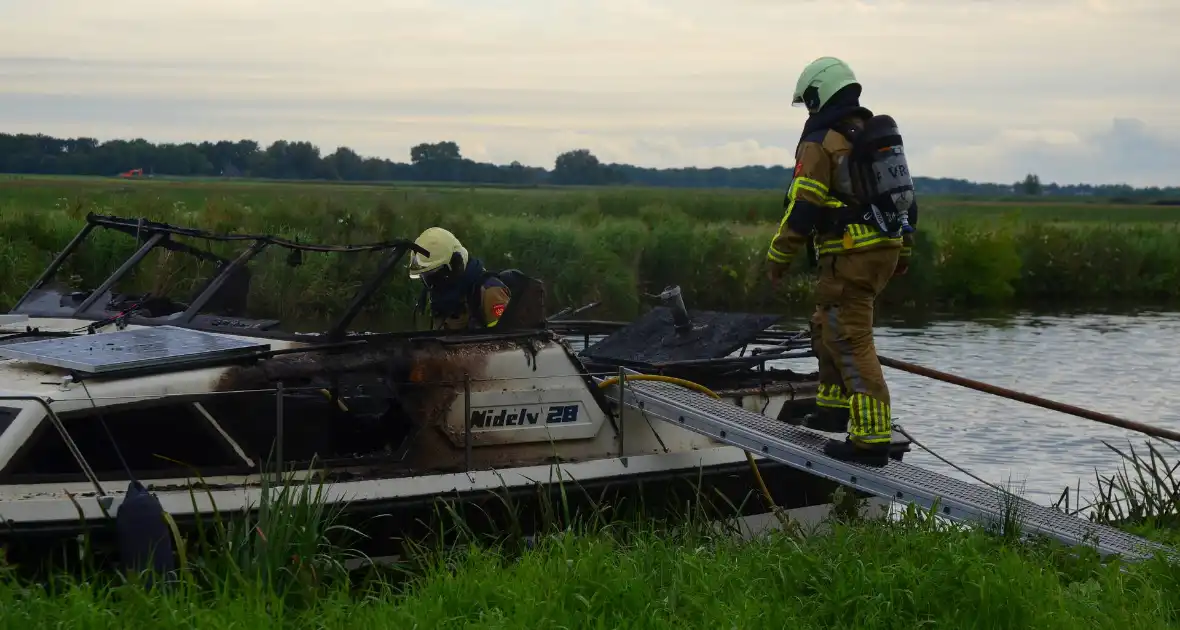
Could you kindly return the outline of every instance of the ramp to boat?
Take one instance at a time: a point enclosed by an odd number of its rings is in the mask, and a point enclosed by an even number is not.
[[[905,463],[891,460],[886,467],[879,468],[842,461],[825,455],[822,449],[829,437],[805,428],[792,426],[668,382],[634,380],[625,382],[623,398],[628,413],[644,413],[803,471],[879,497],[929,508],[936,506],[942,516],[958,521],[968,521],[986,525],[1003,522],[1005,514],[1013,513],[1024,533],[1044,535],[1072,546],[1086,544],[1094,547],[1104,556],[1115,554],[1131,559],[1149,558],[1159,549],[1176,558],[1173,549],[1111,527],[1093,523],[986,486],[965,482]],[[610,388],[612,398],[618,400],[618,385]]]

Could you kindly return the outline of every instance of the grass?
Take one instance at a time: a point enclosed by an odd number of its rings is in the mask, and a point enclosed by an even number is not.
[[[517,267],[545,280],[550,311],[601,300],[595,317],[631,318],[641,311],[645,297],[671,284],[681,284],[690,307],[733,310],[806,310],[812,279],[801,256],[794,275],[777,294],[769,288],[762,266],[766,247],[781,214],[781,193],[768,191],[603,188],[537,189],[255,182],[121,181],[97,178],[12,178],[0,184],[0,259],[9,271],[0,280],[0,306],[9,307],[80,227],[87,212],[149,218],[229,232],[269,232],[304,241],[355,243],[414,236],[429,225],[445,225],[455,232],[475,255],[494,268]],[[883,307],[943,307],[1132,302],[1168,303],[1180,298],[1180,207],[1038,201],[1029,203],[924,198],[918,243],[910,275],[893,280],[882,299]],[[266,252],[258,261],[252,282],[251,309],[256,315],[311,320],[337,310],[376,265],[375,255],[310,254],[298,268],[288,267],[281,252]],[[127,287],[186,299],[197,284],[190,276],[210,272],[183,256],[156,251]],[[135,246],[134,239],[101,233],[59,275],[77,287],[94,287]],[[417,297],[417,287],[395,275],[369,311],[389,321],[407,322]]]
[[[1014,535],[948,526],[913,507],[896,522],[839,509],[826,531],[809,535],[775,532],[745,540],[706,524],[708,510],[690,510],[670,528],[642,521],[604,521],[593,515],[579,521],[555,506],[546,533],[527,546],[506,536],[486,540],[467,535],[455,546],[414,545],[399,571],[349,576],[338,561],[347,551],[326,541],[339,514],[323,508],[312,483],[274,491],[256,515],[224,517],[232,521],[191,542],[201,554],[170,585],[145,588],[140,580],[93,576],[83,580],[57,580],[47,587],[0,575],[0,607],[6,627],[296,628],[377,627],[418,628],[723,628],[804,627],[910,628],[930,625],[959,628],[1169,628],[1180,624],[1180,567],[1157,558],[1137,563],[1103,562],[1089,549],[1068,550],[1048,543],[1020,543]],[[1127,491],[1174,489],[1162,471],[1174,470],[1158,451],[1128,452],[1124,479],[1145,479],[1139,487],[1101,476],[1094,521],[1128,516],[1109,509]],[[1174,512],[1175,505],[1155,498],[1125,527]],[[317,562],[297,563],[295,557],[318,558]],[[1174,525],[1158,518],[1151,528]]]
[[[10,623],[31,627],[186,627],[607,628],[722,628],[805,627],[910,628],[928,624],[959,628],[1166,628],[1177,621],[1176,570],[1155,563],[1131,568],[1126,575],[1094,561],[1035,554],[997,544],[981,535],[905,531],[874,525],[838,527],[824,538],[799,542],[778,535],[746,543],[640,534],[622,542],[610,536],[555,535],[510,564],[496,551],[471,547],[430,568],[422,578],[405,589],[373,587],[360,597],[338,589],[327,593],[308,607],[294,610],[281,606],[279,598],[245,590],[219,598],[213,606],[194,593],[182,591],[153,596],[128,588],[100,590],[80,585],[54,597],[17,598],[0,590],[0,602]]]
[[[1180,546],[1180,480],[1177,476],[1180,461],[1170,462],[1168,456],[1180,451],[1173,443],[1161,441],[1167,452],[1155,443],[1147,441],[1145,449],[1139,450],[1129,443],[1126,451],[1108,444],[1105,445],[1119,457],[1120,465],[1113,473],[1096,475],[1097,495],[1088,507],[1091,521],[1113,523],[1135,533],[1157,539],[1170,545]]]

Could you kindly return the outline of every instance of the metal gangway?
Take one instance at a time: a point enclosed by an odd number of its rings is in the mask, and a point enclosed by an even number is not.
[[[987,525],[1002,522],[1006,514],[1015,516],[1024,535],[1038,534],[1055,539],[1069,546],[1090,545],[1104,556],[1119,555],[1131,560],[1148,559],[1160,550],[1174,558],[1180,557],[1171,548],[1111,527],[1091,522],[990,487],[962,481],[916,466],[893,460],[881,468],[835,459],[823,453],[823,446],[830,438],[820,432],[788,424],[668,382],[625,379],[640,373],[624,369],[624,380],[606,389],[611,398],[619,403],[619,388],[623,390],[621,405],[643,411],[654,417],[802,471],[884,499],[915,504],[951,520]]]

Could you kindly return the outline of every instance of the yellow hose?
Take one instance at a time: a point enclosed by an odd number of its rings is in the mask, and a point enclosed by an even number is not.
[[[705,386],[695,382],[684,379],[662,375],[649,374],[627,375],[624,380],[654,381],[671,383],[695,390],[720,401],[720,396]],[[775,503],[761,475],[755,459],[749,451],[744,451],[752,472],[759,486],[764,499],[768,507],[780,521],[784,527],[789,526],[786,518]],[[604,389],[619,382],[619,377],[611,377],[599,382],[599,388]]]

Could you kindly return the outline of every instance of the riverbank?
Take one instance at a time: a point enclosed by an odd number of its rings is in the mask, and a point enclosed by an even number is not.
[[[9,307],[81,226],[87,212],[149,218],[220,231],[274,233],[304,241],[355,243],[414,236],[430,225],[446,225],[459,235],[472,253],[494,268],[517,267],[545,280],[550,310],[602,301],[596,317],[631,318],[642,310],[643,294],[680,284],[692,308],[806,311],[812,276],[801,257],[783,292],[771,292],[761,264],[781,211],[781,195],[772,191],[697,191],[619,188],[542,190],[254,183],[131,182],[90,179],[49,178],[6,182],[0,188],[0,256],[11,271],[0,279],[0,304]],[[1115,300],[1169,303],[1180,300],[1176,271],[1180,266],[1180,208],[1031,202],[1027,203],[925,199],[911,274],[894,280],[882,299],[882,308],[915,307],[1009,306]],[[338,307],[376,266],[376,256],[305,255],[302,266],[290,268],[282,254],[268,252],[259,259],[252,282],[251,309],[260,316],[308,318]],[[94,287],[135,246],[134,240],[102,233],[61,274],[79,286]],[[187,277],[201,268],[181,255],[156,252],[131,282],[134,288],[184,297],[198,284]],[[395,276],[372,309],[391,320],[408,321],[419,288]]]
[[[1088,552],[1078,557],[1061,548],[1025,546],[987,533],[939,530],[913,517],[898,523],[866,522],[834,523],[828,533],[798,539],[776,531],[749,541],[691,531],[682,535],[610,528],[593,534],[555,533],[519,555],[477,544],[435,557],[415,568],[409,582],[378,577],[362,584],[331,582],[332,572],[315,573],[304,568],[264,581],[250,575],[224,576],[212,590],[184,583],[150,593],[135,585],[103,586],[97,581],[65,585],[53,593],[14,584],[0,585],[0,601],[7,627],[164,628],[611,628],[912,628],[931,624],[957,628],[1165,628],[1180,623],[1180,570],[1157,558],[1127,566],[1104,564]]]
[[[999,515],[1003,530],[958,527],[912,507],[894,519],[857,509],[843,490],[831,498],[834,508],[818,529],[791,527],[740,537],[733,520],[713,521],[721,507],[700,494],[668,522],[604,519],[605,510],[568,516],[557,498],[546,511],[541,535],[522,541],[511,524],[490,537],[476,537],[443,505],[439,532],[456,544],[445,548],[432,539],[407,544],[396,565],[349,571],[344,565],[357,557],[347,546],[356,539],[339,528],[337,508],[323,508],[317,486],[296,484],[285,493],[264,493],[266,508],[249,517],[226,512],[190,534],[177,557],[180,569],[173,582],[146,589],[137,579],[103,573],[31,584],[0,564],[0,605],[5,628],[368,628],[726,628],[805,627],[910,628],[930,625],[959,628],[1170,628],[1180,624],[1180,566],[1160,557],[1132,563],[1101,559],[1088,547],[1066,548],[1048,540],[1022,541],[1019,514]],[[1180,540],[1180,503],[1169,450],[1138,450],[1125,453],[1123,470],[1100,478],[1096,493],[1083,502],[1059,507],[1176,547]]]

